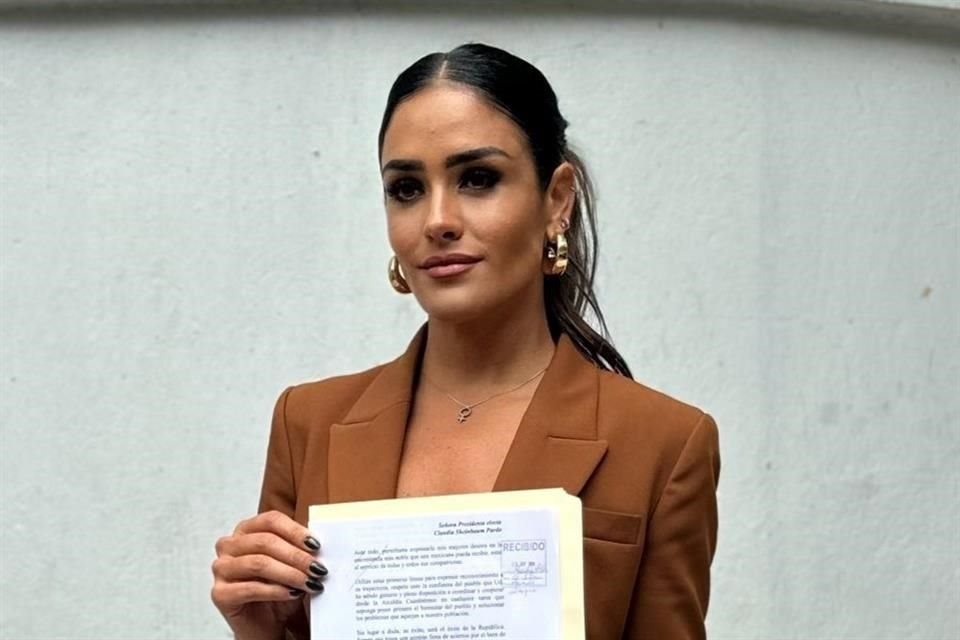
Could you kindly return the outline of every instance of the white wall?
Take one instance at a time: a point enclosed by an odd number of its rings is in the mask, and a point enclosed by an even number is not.
[[[255,509],[272,400],[285,385],[380,363],[400,351],[422,317],[413,300],[392,294],[384,276],[387,257],[375,156],[377,126],[390,81],[405,65],[426,52],[477,39],[506,47],[536,63],[550,78],[599,186],[602,239],[601,296],[615,337],[639,379],[710,410],[719,420],[722,442],[721,529],[709,623],[712,638],[960,638],[960,291],[960,30],[922,31],[749,13],[610,9],[599,12],[343,9],[282,12],[252,9],[0,12],[0,638],[227,638],[208,596],[214,540]]]

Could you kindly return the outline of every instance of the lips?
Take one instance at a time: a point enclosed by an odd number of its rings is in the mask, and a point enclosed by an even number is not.
[[[482,258],[465,254],[448,254],[432,256],[421,263],[420,268],[425,270],[431,277],[438,278],[446,278],[458,275],[470,270]]]

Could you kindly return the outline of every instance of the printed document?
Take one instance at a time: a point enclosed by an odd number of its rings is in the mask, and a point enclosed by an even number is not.
[[[311,640],[580,640],[584,637],[581,510],[579,500],[558,489],[399,499],[311,507],[309,527],[321,543],[320,557],[329,570],[324,593],[311,597]]]

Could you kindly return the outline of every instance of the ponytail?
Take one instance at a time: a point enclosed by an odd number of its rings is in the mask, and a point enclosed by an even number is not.
[[[564,151],[564,159],[573,166],[577,185],[576,194],[567,235],[568,251],[568,263],[566,272],[560,276],[545,275],[544,287],[547,318],[551,332],[556,339],[562,333],[567,335],[582,354],[600,367],[632,378],[632,374],[625,360],[612,344],[602,311],[598,303],[594,289],[598,245],[593,187],[584,162],[577,154],[567,147]],[[585,313],[589,309],[599,325],[600,331],[595,330],[585,319]]]

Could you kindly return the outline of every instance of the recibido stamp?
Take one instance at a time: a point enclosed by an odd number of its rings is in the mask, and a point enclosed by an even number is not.
[[[502,541],[501,546],[501,573],[503,586],[507,589],[523,590],[546,587],[547,583],[547,545],[545,540],[516,540],[514,541]]]

